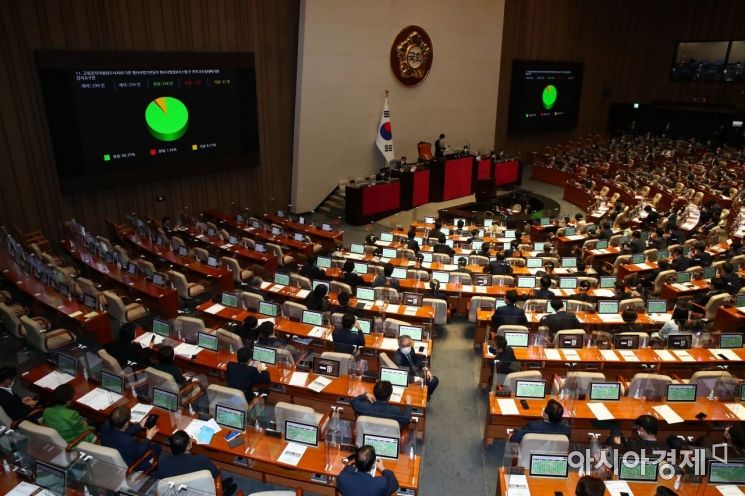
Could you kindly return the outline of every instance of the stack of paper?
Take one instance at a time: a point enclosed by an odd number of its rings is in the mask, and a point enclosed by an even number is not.
[[[198,444],[209,444],[214,434],[222,430],[222,428],[212,419],[205,421],[194,418],[184,430],[191,438],[196,439]]]
[[[151,343],[157,345],[161,344],[164,339],[164,336],[157,335],[151,332],[145,332],[133,341],[139,344],[144,348],[149,347]],[[153,340],[153,336],[156,338]]]
[[[382,349],[387,350],[394,350],[394,351],[398,349],[398,340],[395,338],[383,338],[382,342],[380,346]]]
[[[310,390],[317,392],[321,391],[333,381],[328,378],[323,376],[319,376],[307,386]]]
[[[741,496],[745,495],[745,494],[738,486],[734,485],[715,485],[716,489],[719,491],[722,496]]]
[[[297,292],[296,296],[303,299],[307,297],[310,293],[310,291],[306,289],[302,289]]]
[[[652,408],[669,424],[681,423],[685,421],[668,405],[659,405]]]
[[[264,281],[262,281],[260,285],[260,289],[263,291],[266,291],[271,285],[272,287],[272,283]]]
[[[599,350],[605,361],[618,361],[620,360],[618,356],[615,352],[614,350]]]
[[[39,486],[25,482],[21,482],[10,491],[5,496],[29,496],[33,494],[38,490],[42,488]],[[43,493],[52,494],[47,491],[39,494],[45,494]]]
[[[277,461],[284,464],[295,466],[297,465],[305,452],[308,446],[297,443],[289,442],[283,451],[278,458]]]
[[[322,327],[318,326],[313,326],[313,328],[309,331],[308,336],[314,337],[317,338],[321,338],[325,335],[326,329]]]
[[[74,379],[74,377],[66,373],[62,373],[57,371],[53,371],[48,374],[35,382],[34,384],[37,386],[48,389],[56,389],[60,385],[64,384]]]
[[[402,397],[405,390],[405,388],[400,386],[393,386],[392,389],[392,393],[390,399],[390,401],[400,403]]]
[[[623,319],[621,315],[619,314],[598,314],[598,317],[602,322],[607,323],[623,323]]]
[[[563,349],[559,350],[561,351],[565,358],[565,360],[572,361],[580,361],[581,359],[576,349]]]
[[[203,349],[198,346],[186,343],[181,343],[174,348],[174,353],[179,356],[190,357],[199,353]]]
[[[511,398],[498,398],[497,402],[502,415],[520,415],[515,400]]]
[[[627,482],[622,480],[606,480],[605,485],[606,489],[611,496],[620,496],[625,493],[629,496],[634,496],[634,494],[631,490]]]
[[[122,395],[100,388],[96,388],[77,400],[77,402],[85,405],[93,409],[101,411],[107,408],[122,398]]]
[[[738,403],[728,403],[724,405],[736,416],[741,420],[745,420],[745,407]]]
[[[416,316],[419,307],[409,306],[407,306],[404,312],[404,315],[411,316]]]
[[[615,419],[613,415],[608,409],[604,403],[588,403],[587,405],[588,407],[598,420],[610,420]]]
[[[269,290],[269,292],[277,293],[281,291],[285,288],[285,286],[277,284],[273,284]]]
[[[611,297],[615,294],[612,290],[608,289],[595,289],[594,292],[595,296],[600,297]]]
[[[143,404],[138,402],[131,410],[131,423],[138,423],[146,416],[147,416],[150,411],[153,407],[152,405]]]
[[[730,349],[711,349],[709,350],[716,360],[723,360],[719,355],[725,356],[728,360],[735,361],[739,361],[740,359],[738,355],[734,351]]]
[[[400,308],[400,304],[387,304],[385,307],[385,311],[391,313],[398,313]]]
[[[302,372],[294,371],[290,379],[289,384],[296,387],[305,387],[307,382],[308,376],[308,372]]]
[[[207,313],[215,315],[225,308],[224,306],[218,303],[216,303],[205,309],[206,314]]]
[[[544,348],[544,350],[543,350],[547,360],[561,361],[562,359],[561,355],[558,349]]]
[[[511,474],[506,476],[507,478],[507,496],[530,496],[530,491],[528,486],[527,477],[523,474]]]

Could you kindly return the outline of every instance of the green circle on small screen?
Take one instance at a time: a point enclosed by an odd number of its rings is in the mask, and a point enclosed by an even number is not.
[[[157,139],[163,141],[172,141],[176,140],[184,135],[188,127],[189,115],[188,109],[183,102],[176,98],[167,96],[158,98],[149,103],[145,111],[145,118],[150,134]]]
[[[545,109],[550,110],[554,105],[556,101],[557,97],[557,88],[553,85],[548,85],[543,89],[542,96],[542,103]]]

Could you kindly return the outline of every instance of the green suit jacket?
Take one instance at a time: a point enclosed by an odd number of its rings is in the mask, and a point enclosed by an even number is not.
[[[90,429],[86,421],[82,418],[78,412],[62,405],[56,405],[51,407],[46,408],[43,413],[43,424],[58,431],[62,438],[69,443],[77,437]],[[94,438],[93,432],[84,439],[91,442]]]

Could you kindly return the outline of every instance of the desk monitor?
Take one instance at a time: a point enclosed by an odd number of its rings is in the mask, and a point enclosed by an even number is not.
[[[285,440],[289,442],[294,442],[305,445],[313,446],[317,446],[318,444],[319,431],[318,426],[297,422],[290,420],[285,420]]]
[[[34,463],[34,483],[43,488],[55,496],[65,496],[67,492],[67,475],[66,470],[37,460]]]
[[[531,276],[519,276],[517,279],[517,288],[526,288],[531,289],[535,287],[536,283],[536,278]]]
[[[655,482],[657,481],[659,465],[654,461],[650,461],[649,459],[638,459],[637,457],[633,457],[632,463],[627,463],[621,462],[619,470],[618,479],[620,480],[642,482]]]
[[[399,325],[399,336],[409,336],[412,340],[417,341],[422,341],[423,337],[423,329],[421,326],[403,325]]]
[[[166,276],[163,274],[158,272],[154,272],[152,276],[152,283],[162,288],[166,286]]]
[[[714,278],[716,275],[716,268],[714,267],[707,267],[703,269],[702,274],[702,279],[706,280],[710,280]]]
[[[602,382],[598,383],[590,383],[590,401],[616,401],[620,400],[621,392],[621,386],[620,382]]]
[[[294,233],[293,238],[295,241],[300,242],[304,242],[305,240],[304,235],[301,233]]]
[[[354,243],[350,245],[350,252],[354,254],[364,254],[364,245],[358,244],[354,244]]]
[[[106,390],[120,395],[124,394],[124,380],[121,376],[102,370],[101,373],[101,387]]]
[[[271,317],[277,317],[279,308],[277,304],[273,303],[266,302],[260,301],[258,308],[258,313],[264,315]]]
[[[745,294],[735,295],[735,307],[745,307]]]
[[[228,239],[228,243],[234,245],[235,245],[239,244],[239,240],[237,236],[231,235],[230,235]]]
[[[261,229],[262,227],[262,223],[256,220],[253,220],[251,224],[251,226],[255,229]]]
[[[601,276],[599,282],[599,288],[604,289],[614,288],[615,286],[616,280],[616,276]]]
[[[691,272],[687,272],[683,271],[685,272],[677,272],[676,277],[676,283],[680,284],[684,283],[688,283],[690,282],[692,277],[692,273]]]
[[[433,254],[430,252],[421,252],[418,254],[420,254],[422,258],[422,262],[427,263],[432,263],[433,259]]]
[[[572,236],[576,235],[576,228],[570,227],[566,227],[565,230],[564,236]]]
[[[406,268],[396,267],[391,274],[391,277],[397,279],[406,279],[408,275],[407,276],[407,272]]]
[[[639,349],[639,335],[631,334],[627,335],[621,334],[617,334],[613,336],[614,342],[614,349]]]
[[[305,225],[306,223],[306,218],[303,216],[298,216],[297,222],[302,225]]]
[[[550,218],[548,217],[542,217],[541,219],[540,217],[539,223],[541,226],[545,226],[550,225]]]
[[[564,334],[560,335],[559,340],[559,348],[578,349],[583,347],[584,340],[586,336],[584,333],[574,333],[570,334]]]
[[[372,330],[372,320],[368,319],[359,319],[359,317],[356,321],[359,325],[364,335],[365,334],[370,334]]]
[[[323,231],[330,232],[332,231],[332,227],[331,224],[325,223],[323,223],[321,228]]]
[[[505,331],[504,336],[507,342],[507,345],[513,347],[527,347],[529,344],[529,332],[521,331]]]
[[[483,219],[483,227],[485,228],[489,228],[493,226],[494,219]]]
[[[69,285],[68,285],[64,283],[60,283],[58,286],[58,291],[61,295],[62,296],[66,298],[71,296],[70,288]]]
[[[546,387],[546,380],[517,380],[515,383],[515,387],[514,396],[518,398],[525,398],[542,399],[545,397]]]
[[[540,258],[535,258],[531,257],[533,258],[527,258],[526,261],[526,267],[529,268],[541,268],[543,264],[543,260]]]
[[[230,293],[222,293],[221,300],[221,305],[236,308],[239,306],[239,302],[238,295]]]
[[[578,285],[578,279],[575,277],[563,277],[559,279],[559,289],[577,289]]]
[[[471,242],[471,250],[476,251],[478,251],[482,250],[483,245],[483,241],[475,241],[475,240]]]
[[[492,282],[492,276],[489,274],[475,274],[474,284],[477,286],[490,286]]]
[[[561,260],[561,267],[566,268],[576,268],[577,266],[577,258],[575,257],[562,257]]]
[[[436,271],[432,273],[432,280],[436,280],[440,282],[440,284],[448,284],[450,279],[450,273],[448,272],[440,271]]]
[[[423,303],[423,294],[419,293],[407,292],[402,292],[401,295],[401,303],[405,305],[412,306],[421,307]]]
[[[657,254],[657,261],[667,259],[669,258],[669,251],[667,250],[659,250]]]
[[[383,232],[385,233],[380,233],[380,240],[386,242],[392,242],[393,240],[393,234],[391,233],[387,233]]]
[[[609,246],[609,241],[607,240],[598,240],[595,247],[597,249],[607,249]]]
[[[393,259],[397,258],[398,254],[396,249],[392,248],[383,248],[382,251],[382,256],[385,258]]]
[[[375,450],[376,456],[387,459],[398,459],[399,453],[399,437],[393,437],[369,434],[363,434],[363,445],[371,445]]]
[[[504,238],[511,239],[517,238],[516,237],[516,230],[512,229],[507,229],[509,230],[505,230],[504,234]]]
[[[169,337],[171,333],[171,325],[170,321],[162,319],[157,318],[153,318],[152,327],[152,332],[158,335],[165,337]]]
[[[316,261],[317,266],[322,269],[327,269],[331,268],[331,259],[332,258],[319,256]]]
[[[628,236],[622,236],[619,240],[619,245],[624,246],[622,245],[627,244],[629,243],[629,239]]]
[[[427,224],[435,224],[436,222],[434,217],[429,217],[425,216],[424,219],[424,223]]]
[[[152,402],[154,406],[171,411],[179,411],[179,398],[178,394],[162,389],[153,386],[152,391]]]
[[[286,286],[290,285],[290,278],[289,274],[279,273],[275,273],[274,278],[273,280],[274,284],[282,285]]]
[[[451,239],[446,239],[445,243],[447,247],[454,248],[454,241]]]
[[[340,360],[325,358],[318,356],[314,356],[312,364],[312,370],[315,374],[333,377],[339,377],[340,371]]]
[[[618,314],[619,310],[619,300],[598,300],[598,305],[597,314]]]
[[[216,230],[212,228],[208,228],[207,232],[207,236],[211,237],[215,237],[217,234]]]
[[[138,273],[138,266],[134,263],[133,262],[129,262],[127,270],[128,273],[132,275],[137,275]]]
[[[568,478],[568,455],[556,455],[530,454],[530,461],[529,475],[532,477],[543,477]]]
[[[282,231],[281,228],[277,227],[272,227],[271,232],[273,236],[280,236],[282,235]]]
[[[697,384],[668,384],[666,398],[667,402],[695,402],[696,400]]]
[[[415,236],[414,241],[416,241],[419,246],[422,247],[425,245],[425,241],[423,237],[419,236]]]
[[[692,250],[692,247],[689,245],[683,245],[682,248],[683,255],[686,257],[689,257]]]
[[[709,461],[708,477],[709,484],[741,485],[745,484],[745,461],[733,461],[721,462],[713,460]]]
[[[319,286],[325,286],[327,290],[327,294],[330,289],[330,285],[327,281],[313,280],[312,283],[312,290],[314,290]]]
[[[368,264],[364,263],[355,262],[353,272],[358,274],[363,275],[368,273]]]
[[[274,348],[257,345],[254,345],[252,355],[252,359],[255,361],[261,362],[266,364],[273,365],[276,363],[276,356],[277,352]]]
[[[214,268],[218,268],[220,265],[219,259],[217,257],[213,256],[208,256],[207,263],[207,265]]]
[[[198,332],[197,346],[201,348],[207,349],[213,351],[217,351],[219,344],[218,336],[202,332]]]
[[[739,333],[722,333],[720,336],[720,341],[719,348],[729,349],[736,348],[743,348],[743,334]]]
[[[246,411],[231,408],[223,405],[217,404],[215,407],[215,419],[216,423],[224,427],[236,430],[243,431],[245,427],[245,421]]]
[[[536,252],[544,252],[545,242],[534,242],[533,246],[533,250]]]
[[[667,349],[676,349],[680,350],[685,349],[690,349],[692,345],[692,334],[672,334],[668,336],[667,343]]]
[[[667,300],[647,300],[647,313],[652,314],[659,314],[667,312]]]
[[[259,253],[265,253],[266,251],[265,245],[261,243],[256,243],[254,247],[254,250]]]
[[[632,264],[641,264],[645,262],[646,258],[644,254],[642,253],[638,253],[636,254],[632,254],[631,261]]]
[[[83,293],[83,305],[87,307],[92,309],[96,309],[98,306],[96,297],[87,293]]]
[[[356,287],[356,297],[358,300],[375,301],[375,294],[374,289],[367,287]]]
[[[77,361],[76,359],[58,352],[57,357],[57,366],[59,371],[70,375],[74,377],[77,375]]]
[[[395,368],[381,367],[379,376],[381,381],[389,381],[393,386],[408,387],[408,370]]]
[[[301,318],[302,323],[315,326],[323,326],[323,313],[321,312],[306,310],[304,310],[302,314],[302,320]]]

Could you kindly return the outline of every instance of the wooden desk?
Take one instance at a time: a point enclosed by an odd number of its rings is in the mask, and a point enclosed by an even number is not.
[[[655,270],[659,269],[657,262],[645,261],[644,263],[638,264],[623,264],[618,267],[617,279],[622,281],[626,277],[633,274],[638,276],[639,275],[648,274]]]
[[[259,252],[245,247],[241,245],[233,245],[217,237],[212,237],[202,234],[191,228],[181,233],[188,235],[193,240],[225,253],[228,255],[241,259],[251,264],[253,269],[257,266],[261,267],[270,273],[276,272],[278,264],[277,257],[272,254]]]
[[[212,210],[206,213],[221,224],[230,228],[234,231],[240,231],[242,236],[247,236],[256,239],[289,247],[292,251],[309,255],[314,253],[314,247],[312,243],[301,242],[285,236],[275,236],[269,231],[265,231],[248,226],[240,223],[235,219],[231,217]]]
[[[326,231],[312,225],[302,224],[293,221],[287,218],[281,217],[275,214],[268,213],[264,215],[264,219],[269,222],[281,225],[293,231],[303,233],[307,235],[313,240],[321,244],[324,250],[329,252],[334,250],[343,245],[343,231]]]
[[[676,301],[679,297],[708,291],[711,287],[708,281],[704,280],[692,280],[689,286],[685,289],[681,289],[672,284],[668,283],[663,285],[660,295],[661,298],[670,301]]]
[[[717,312],[714,323],[715,328],[723,332],[734,332],[732,331],[743,332],[745,329],[745,315],[734,306],[728,307],[720,306]]]
[[[161,287],[152,283],[144,277],[139,275],[135,276],[123,270],[116,264],[108,264],[96,254],[89,252],[87,248],[81,247],[79,243],[74,243],[68,240],[63,240],[62,244],[64,248],[75,260],[94,271],[98,274],[134,292],[136,296],[141,297],[149,308],[156,311],[165,317],[174,318],[178,313],[180,302],[177,292],[169,287]]]
[[[581,246],[590,236],[583,234],[576,234],[571,236],[559,236],[557,239],[557,251],[560,256],[570,256],[572,251],[574,247]]]
[[[112,330],[108,314],[104,312],[99,312],[94,309],[87,307],[75,300],[66,298],[52,288],[46,286],[39,280],[27,273],[17,265],[4,246],[0,250],[0,266],[4,278],[22,292],[31,298],[43,308],[51,311],[57,316],[61,316],[68,322],[73,323],[72,330],[79,326],[81,328],[100,344],[106,344],[113,340]]]
[[[309,447],[296,467],[280,463],[276,460],[287,444],[283,439],[268,436],[249,428],[244,434],[245,444],[231,449],[225,441],[223,432],[217,432],[209,445],[200,445],[194,442],[192,453],[205,455],[215,461],[219,467],[241,475],[270,483],[303,488],[307,491],[330,496],[336,496],[335,479],[343,467],[342,459],[349,454],[338,450],[327,450],[324,442],[320,441],[318,447]],[[102,411],[93,410],[76,401],[97,386],[79,377],[71,382],[75,390],[73,407],[92,420],[99,422],[105,421],[116,406],[123,405],[131,407],[138,402],[127,392],[120,401]],[[401,486],[418,491],[421,459],[418,455],[413,461],[403,454],[398,460],[386,461],[386,467],[395,473]],[[193,417],[185,413],[175,415],[167,411],[154,407],[151,412],[160,415],[157,426],[159,431],[154,440],[164,445],[168,445],[168,437],[177,430],[186,427]],[[47,397],[52,392],[37,387],[32,384],[52,370],[48,364],[43,364],[22,375],[22,380]],[[328,483],[315,482],[310,478],[315,474],[321,474],[330,478]],[[249,459],[247,464],[236,462],[236,456]]]
[[[148,237],[140,235],[130,228],[128,228],[120,232],[121,237],[137,248],[150,254],[158,257],[165,262],[178,267],[178,270],[184,270],[192,273],[200,277],[215,281],[220,288],[224,290],[232,290],[234,287],[231,272],[226,268],[212,267],[194,258],[182,256],[172,250],[170,245],[160,246],[152,242]]]

